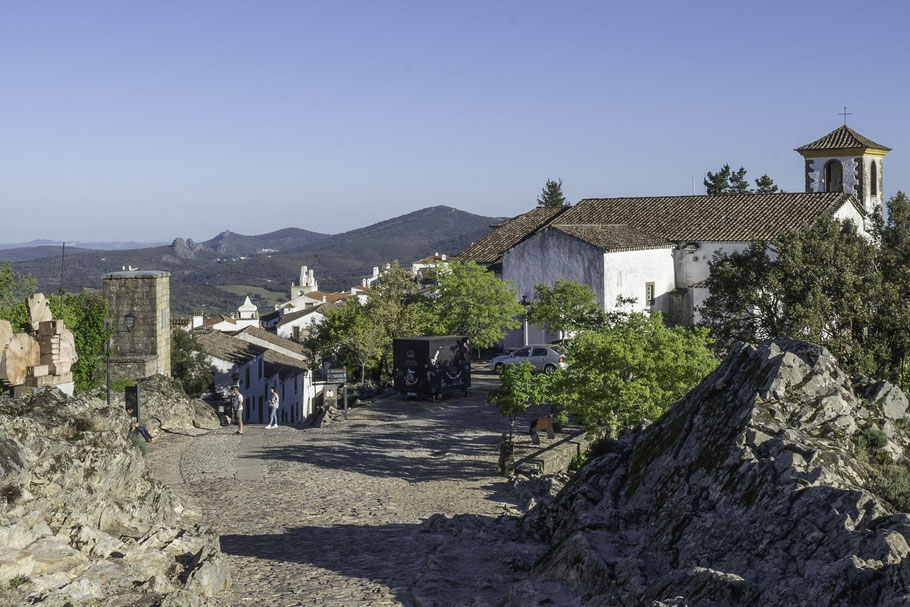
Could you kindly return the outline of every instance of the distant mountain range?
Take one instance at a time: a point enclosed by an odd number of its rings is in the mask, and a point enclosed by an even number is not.
[[[298,278],[301,264],[313,268],[321,291],[336,291],[360,284],[362,278],[371,274],[372,268],[397,259],[403,265],[438,252],[455,255],[491,230],[490,225],[504,218],[476,215],[445,206],[434,206],[339,234],[329,235],[296,228],[288,228],[260,235],[244,235],[227,231],[199,244],[190,239],[177,238],[169,245],[118,250],[101,250],[66,246],[63,277],[64,288],[71,292],[100,289],[103,274],[131,267],[146,270],[163,270],[171,273],[171,305],[173,315],[185,315],[200,311],[229,313],[236,311],[246,292],[264,313],[276,302],[288,298],[290,283]],[[0,250],[0,262],[10,261],[16,271],[33,276],[43,292],[57,292],[61,278],[60,246],[39,245]]]
[[[75,242],[67,241],[67,247],[84,249],[107,250],[118,250],[144,248],[159,246],[166,244],[165,242]],[[62,241],[45,240],[43,239],[20,243],[0,243],[0,250],[8,249],[21,248],[52,247],[61,248]]]

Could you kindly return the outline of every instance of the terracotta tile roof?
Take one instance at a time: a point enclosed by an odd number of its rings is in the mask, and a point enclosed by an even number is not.
[[[806,151],[829,150],[834,150],[850,148],[870,148],[880,150],[889,151],[892,149],[881,145],[857,133],[845,125],[844,125],[821,138],[813,142],[800,147],[794,150],[800,152]]]
[[[665,248],[672,248],[673,244],[667,240],[635,229],[630,226],[622,224],[579,225],[551,224],[551,228],[572,236],[608,252]]]
[[[495,264],[501,262],[503,253],[536,232],[566,210],[566,207],[556,208],[537,207],[528,212],[498,224],[493,224],[494,230],[473,243],[464,251],[454,258],[462,262],[473,261],[479,264]]]
[[[313,307],[285,314],[277,325],[279,327],[305,316],[321,310],[324,305],[318,305]]]
[[[586,199],[567,209],[554,223],[566,225],[625,224],[639,231],[672,241],[743,241],[769,239],[789,231],[810,225],[823,215],[834,212],[848,201],[860,209],[853,196],[843,193],[784,193],[780,194],[753,194],[722,196],[677,196],[630,198]]]
[[[216,358],[237,364],[243,364],[255,358],[260,354],[267,352],[265,348],[243,341],[217,331],[202,331],[197,333],[197,339],[203,352]]]
[[[275,346],[301,354],[305,354],[305,350],[301,344],[292,340],[279,336],[264,329],[256,327],[248,327],[236,332],[230,334],[233,336],[237,336],[243,333],[262,340]]]
[[[264,370],[267,378],[278,374],[281,379],[285,380],[289,377],[307,371],[307,367],[304,362],[270,350],[267,350],[264,354]]]
[[[212,317],[206,318],[203,321],[203,326],[208,327],[218,324],[222,322],[227,322],[231,324],[236,324],[236,320],[223,314],[219,314]]]

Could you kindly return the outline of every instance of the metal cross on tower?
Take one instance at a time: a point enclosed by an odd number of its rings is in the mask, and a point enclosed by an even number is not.
[[[854,113],[850,113],[846,111],[847,107],[846,106],[842,106],[844,107],[844,111],[843,112],[838,114],[838,115],[842,115],[844,118],[844,126],[846,126],[846,119],[847,115],[851,115]]]

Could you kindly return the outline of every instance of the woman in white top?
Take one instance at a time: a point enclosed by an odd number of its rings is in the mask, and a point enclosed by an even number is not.
[[[269,398],[270,420],[269,425],[266,426],[267,429],[277,428],[278,425],[277,416],[279,405],[279,397],[275,388],[271,386],[270,391],[271,393]]]

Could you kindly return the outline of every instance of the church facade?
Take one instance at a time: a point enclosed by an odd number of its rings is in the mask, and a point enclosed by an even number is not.
[[[592,286],[598,302],[607,310],[616,308],[618,298],[636,300],[624,309],[631,311],[660,310],[671,323],[691,325],[701,320],[698,311],[709,294],[704,285],[714,253],[742,251],[754,240],[769,240],[785,233],[807,227],[825,215],[852,222],[861,230],[867,232],[869,216],[882,206],[882,161],[888,149],[843,126],[818,140],[796,149],[805,159],[806,189],[801,193],[748,194],[715,196],[673,196],[618,198],[589,198],[563,209],[538,209],[504,222],[457,257],[461,261],[474,261],[492,268],[504,279],[513,282],[519,297],[533,300],[537,283],[550,284],[561,277]],[[506,348],[549,341],[555,337],[532,327],[512,334],[504,342]]]

